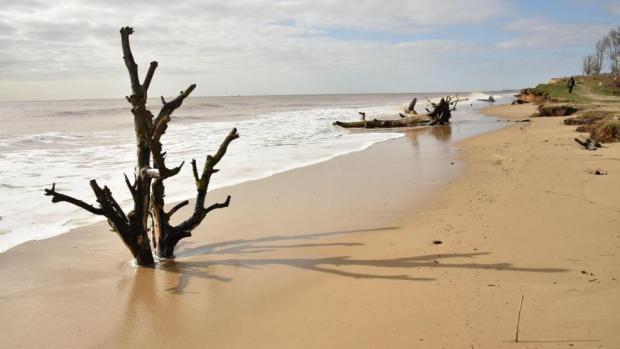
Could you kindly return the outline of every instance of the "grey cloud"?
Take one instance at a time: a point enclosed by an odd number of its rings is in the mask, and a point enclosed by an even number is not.
[[[451,40],[426,40],[391,42],[367,39],[347,40],[330,37],[330,32],[338,31],[409,34],[429,33],[448,25],[473,25],[504,18],[512,11],[512,5],[506,0],[441,1],[433,0],[400,1],[390,0],[329,0],[306,1],[286,0],[252,1],[248,0],[208,1],[195,0],[172,2],[167,0],[139,1],[113,0],[95,2],[67,0],[61,2],[7,1],[0,0],[3,10],[0,14],[0,29],[6,35],[0,35],[0,83],[21,84],[38,80],[109,80],[125,82],[126,78],[121,53],[119,32],[120,26],[131,25],[136,29],[131,42],[139,67],[144,71],[152,59],[160,62],[153,93],[173,94],[187,82],[196,81],[200,84],[199,94],[253,93],[288,92],[331,92],[346,88],[344,81],[362,81],[371,74],[375,74],[366,85],[370,91],[414,85],[409,80],[418,84],[431,84],[441,80],[417,78],[437,72],[463,70],[467,62],[460,59],[470,52],[483,49],[488,51],[496,48]],[[101,87],[101,95],[116,96],[116,82]],[[531,34],[524,32],[525,24],[505,28],[525,38]],[[505,47],[525,45],[526,41],[505,42]],[[417,76],[414,80],[402,79],[404,75]]]
[[[527,48],[554,48],[584,46],[591,46],[610,28],[606,25],[585,23],[563,22],[554,21],[547,18],[530,18],[515,21],[505,26],[504,29],[518,34],[517,38],[497,44],[499,47],[508,49]]]

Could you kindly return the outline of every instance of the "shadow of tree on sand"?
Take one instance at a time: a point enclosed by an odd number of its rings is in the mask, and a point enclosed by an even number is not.
[[[400,229],[402,227],[384,227],[380,228],[370,228],[317,233],[297,235],[277,235],[253,239],[239,239],[206,245],[194,248],[188,248],[176,254],[178,258],[209,254],[235,254],[250,253],[269,252],[276,249],[289,248],[304,248],[334,246],[347,246],[352,247],[365,245],[361,243],[329,243],[307,244],[275,245],[265,245],[262,243],[288,241],[298,241],[317,240],[323,238],[350,234],[370,232],[381,232],[392,231]],[[262,244],[257,246],[256,244]]]
[[[415,277],[401,273],[395,275],[388,272],[393,269],[436,268],[476,269],[520,272],[553,273],[563,272],[568,270],[553,268],[532,268],[516,267],[509,263],[477,263],[473,262],[463,263],[450,262],[446,260],[457,258],[473,259],[479,256],[491,255],[487,252],[463,253],[435,254],[399,258],[377,259],[359,259],[348,256],[340,256],[316,258],[246,258],[215,259],[206,261],[183,261],[182,258],[161,263],[159,268],[168,272],[180,274],[177,286],[166,290],[178,294],[182,294],[192,278],[211,279],[224,282],[230,281],[231,278],[214,274],[214,266],[231,266],[239,268],[259,269],[269,266],[284,266],[345,277],[361,279],[379,279],[413,281],[433,281],[435,278]],[[364,244],[356,243],[317,243],[278,245],[260,245],[265,242],[271,243],[279,241],[300,240],[310,240],[333,236],[364,232],[399,229],[397,226],[377,229],[368,229],[290,236],[273,236],[264,238],[235,240],[213,244],[187,250],[182,255],[182,257],[210,254],[233,254],[266,252],[283,248],[308,248],[321,246],[358,246]],[[379,268],[382,270],[374,273],[344,270],[351,267],[368,267]]]

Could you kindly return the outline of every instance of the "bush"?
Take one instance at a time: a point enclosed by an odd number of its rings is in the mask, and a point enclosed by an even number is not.
[[[620,141],[620,121],[613,120],[615,121],[605,121],[601,122],[593,127],[590,133],[591,138],[598,142],[605,143],[615,142]]]
[[[575,131],[577,132],[584,133],[589,133],[594,129],[594,125],[590,124],[591,125],[581,125],[577,127]]]
[[[540,105],[538,108],[538,112],[539,116],[566,116],[571,115],[577,111],[578,109],[570,105],[560,104],[547,104],[545,105]]]
[[[564,120],[564,125],[591,125],[603,120],[612,118],[612,112],[606,111],[587,111],[580,115],[568,118]]]

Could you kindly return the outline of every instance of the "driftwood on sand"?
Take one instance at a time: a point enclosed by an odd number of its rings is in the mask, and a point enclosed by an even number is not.
[[[426,108],[427,114],[423,115],[419,115],[413,111],[406,114],[399,114],[401,119],[395,119],[383,120],[379,119],[367,120],[365,113],[360,113],[362,116],[362,120],[349,122],[337,121],[332,124],[338,126],[345,128],[365,128],[369,129],[376,128],[397,128],[404,127],[425,126],[442,125],[450,122],[451,112],[454,111],[459,100],[457,96],[449,96],[443,98],[437,103],[429,101],[430,109]],[[418,99],[414,99],[410,105],[414,107]]]
[[[364,120],[349,122],[343,122],[337,121],[332,124],[339,126],[345,128],[388,128],[405,127],[420,126],[428,124],[431,120],[427,117],[407,116],[401,119],[387,120],[381,120],[377,119],[369,120]]]
[[[574,138],[574,141],[588,150],[597,150],[595,149],[602,147],[601,143],[596,141],[592,139],[588,139],[584,140],[578,138]]]
[[[417,114],[416,110],[415,112],[415,107],[417,103],[417,98],[413,98],[413,99],[405,110],[406,113]]]
[[[180,172],[183,163],[171,169],[166,162],[166,154],[160,142],[167,129],[173,113],[183,102],[195,88],[195,84],[190,85],[173,100],[167,101],[161,96],[162,106],[156,117],[146,106],[148,90],[158,63],[152,62],[142,83],[139,78],[138,67],[134,59],[130,48],[129,37],[133,32],[133,28],[125,27],[120,30],[124,61],[129,73],[132,95],[125,98],[131,105],[136,136],[137,158],[133,181],[125,174],[125,181],[133,200],[133,209],[127,213],[120,206],[107,186],[101,187],[94,179],[89,182],[97,202],[96,206],[58,192],[54,183],[44,194],[52,197],[52,202],[67,202],[94,214],[103,216],[129,249],[139,266],[154,266],[153,248],[159,258],[174,258],[173,251],[179,240],[191,236],[192,230],[198,226],[210,211],[229,206],[230,196],[222,203],[216,203],[206,207],[204,205],[211,176],[217,172],[216,166],[225,154],[229,144],[239,136],[236,129],[232,129],[220,146],[216,154],[207,156],[203,168],[199,171],[196,161],[192,160],[193,179],[196,185],[196,199],[193,210],[186,219],[177,224],[171,224],[171,217],[190,202],[184,201],[166,211],[164,205],[165,192],[164,181]]]

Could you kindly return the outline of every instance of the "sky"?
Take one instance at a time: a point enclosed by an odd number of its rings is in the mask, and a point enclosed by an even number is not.
[[[120,98],[130,93],[129,79],[122,58],[119,29],[123,26],[132,26],[136,32],[131,36],[132,51],[144,77],[150,61],[157,60],[159,64],[149,95],[173,96],[191,83],[197,83],[196,96],[302,94],[483,91],[527,87],[557,76],[580,74],[582,57],[591,52],[597,40],[613,27],[620,25],[620,1],[592,0],[467,0],[355,0],[224,0],[216,1],[112,0],[100,1],[0,0],[0,100],[26,100]]]

